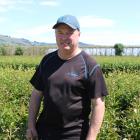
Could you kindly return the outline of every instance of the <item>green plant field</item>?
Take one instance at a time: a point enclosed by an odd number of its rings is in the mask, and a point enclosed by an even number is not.
[[[112,66],[113,71],[108,71],[108,69],[104,69],[104,74],[107,84],[109,95],[105,99],[106,105],[106,109],[105,116],[101,131],[98,137],[98,140],[124,140],[122,139],[131,140],[140,140],[140,69],[134,70],[130,68],[134,65],[139,65],[140,61],[140,57],[96,57],[97,61],[102,64],[101,65],[103,69],[105,64],[110,63]],[[35,70],[35,66],[38,64],[42,57],[21,57],[18,56],[14,57],[0,57],[0,64],[3,63],[4,67],[0,65],[0,125],[0,140],[24,140],[28,111],[28,107],[29,99],[32,88],[29,82],[30,79]],[[121,63],[132,64],[127,68],[127,72],[125,69],[118,69],[118,68]],[[17,64],[23,64],[19,67],[11,67],[13,64],[17,66]],[[26,64],[26,68],[22,66]],[[114,67],[117,63],[118,67]]]
[[[43,56],[0,56],[0,67],[5,68],[20,69],[28,69],[35,68],[35,67],[40,61]]]
[[[116,71],[117,72],[109,73],[109,74],[106,79],[109,93],[109,96],[106,97],[106,111],[103,125],[101,131],[100,136],[100,140],[124,140],[122,139],[126,138],[129,140],[133,139],[134,140],[139,140],[140,138],[140,72],[134,72],[129,73]]]
[[[13,140],[17,139],[22,140],[20,139],[24,139],[24,134],[26,125],[27,113],[27,108],[29,100],[29,98],[31,90],[31,86],[28,82],[33,72],[34,71],[25,71],[9,69],[0,69],[0,112],[0,140],[9,140],[13,139]]]
[[[117,56],[105,56],[107,57],[101,56],[96,56],[95,58],[97,61],[101,66],[104,73],[107,73],[112,72],[116,70],[125,71],[139,71],[140,69],[140,57],[125,56],[121,57]],[[35,68],[38,64],[43,56],[0,56],[0,67],[4,68],[8,68],[19,69],[23,69],[21,70]]]

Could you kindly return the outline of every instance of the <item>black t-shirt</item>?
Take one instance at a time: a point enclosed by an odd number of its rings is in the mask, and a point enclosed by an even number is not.
[[[99,66],[96,61],[83,51],[76,56],[68,60],[64,60],[60,59],[56,51],[45,56],[42,60],[40,64],[35,73],[30,81],[33,86],[37,89],[42,91],[44,96],[43,103],[43,110],[38,120],[37,125],[38,133],[46,138],[47,137],[54,137],[46,140],[75,140],[73,139],[80,140],[84,140],[88,130],[89,117],[91,104],[91,99],[96,97],[107,96],[107,91],[106,86],[102,72]]]

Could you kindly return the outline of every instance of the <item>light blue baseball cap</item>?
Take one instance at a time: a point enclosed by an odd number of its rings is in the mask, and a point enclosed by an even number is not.
[[[72,29],[76,29],[80,31],[80,26],[78,21],[76,17],[71,15],[65,15],[60,17],[59,17],[56,24],[53,26],[53,29],[56,29],[58,26],[58,25],[62,24],[65,24],[72,28]]]

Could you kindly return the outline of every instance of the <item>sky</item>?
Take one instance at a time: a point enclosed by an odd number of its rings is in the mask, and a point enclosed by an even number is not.
[[[140,45],[140,0],[0,0],[0,35],[7,35],[13,37],[20,38],[24,38],[33,41],[43,42],[50,43],[55,43],[55,36],[54,31],[52,27],[56,22],[59,17],[68,14],[76,16],[79,21],[81,34],[80,38],[80,42],[97,45],[113,45],[117,43],[121,43],[125,45]]]

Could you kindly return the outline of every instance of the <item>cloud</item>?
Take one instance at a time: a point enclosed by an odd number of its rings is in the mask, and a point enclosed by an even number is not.
[[[7,21],[6,20],[6,18],[2,17],[0,17],[0,23]]]
[[[52,34],[53,30],[52,31],[52,26],[50,25],[41,25],[43,26],[31,27],[33,28],[20,29],[16,31],[12,34],[12,36],[17,37],[29,39],[33,41],[45,41],[46,38],[48,33],[48,35],[51,34]]]
[[[20,5],[21,7],[24,3],[24,5],[27,4],[32,4],[33,2],[33,0],[2,0],[4,1],[1,0],[0,3],[0,12],[5,12],[15,8],[18,7]],[[17,5],[18,5],[18,6],[17,6]]]
[[[46,25],[42,26],[44,25],[36,27],[35,27],[27,29],[22,29],[17,31],[18,35],[19,34],[32,35],[30,36],[34,35],[38,35],[43,34],[52,30],[52,28],[48,25],[49,26]]]
[[[16,2],[19,4],[33,4],[34,2],[34,0],[17,0]]]
[[[0,12],[4,12],[8,11],[9,8],[1,7],[0,5]]]
[[[0,1],[0,12],[4,12],[12,8],[12,7],[14,3],[14,1],[10,0],[12,1],[8,0],[4,0],[6,1]]]
[[[78,18],[80,23],[81,27],[85,28],[89,28],[102,27],[110,27],[114,26],[114,21],[110,19],[104,18],[100,18],[92,16],[83,16]]]
[[[125,45],[140,45],[140,39],[139,41],[140,35],[140,34],[123,32],[122,31],[114,32],[103,31],[101,32],[86,32],[81,34],[80,42],[81,41],[87,43],[98,45],[113,45],[117,43],[123,43]]]
[[[110,19],[106,18],[100,18],[92,16],[83,16],[78,18],[79,21],[81,26],[81,32],[82,30],[80,41],[87,43],[95,44],[100,45],[113,45],[117,43],[123,43],[125,45],[140,45],[140,34],[128,32],[129,31],[116,30],[117,25],[116,22]],[[109,27],[109,31],[108,29]]]
[[[13,0],[3,0],[5,1],[0,1],[0,6],[6,6],[13,3],[15,1]]]
[[[59,6],[59,3],[57,1],[53,0],[44,0],[40,2],[40,5],[47,6]]]
[[[37,3],[37,1],[31,0],[2,0],[4,1],[1,0],[0,3],[0,12],[4,12],[8,11],[12,9],[18,9],[18,10],[22,9],[23,6],[29,5]],[[59,4],[57,1],[53,0],[38,0],[40,5],[51,6],[58,6]]]

